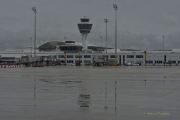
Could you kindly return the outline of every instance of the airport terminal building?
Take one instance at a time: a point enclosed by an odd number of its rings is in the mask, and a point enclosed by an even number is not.
[[[148,65],[152,66],[167,65],[180,65],[180,50],[176,49],[170,50],[156,50],[146,51],[140,50],[122,49],[118,49],[116,55],[113,48],[110,48],[100,47],[93,45],[87,45],[87,50],[83,50],[83,45],[74,41],[69,41],[61,42],[57,44],[57,40],[55,45],[54,42],[48,42],[49,46],[48,46],[46,42],[45,44],[41,45],[37,51],[37,55],[35,60],[32,52],[26,51],[17,52],[13,51],[1,52],[0,55],[0,64],[9,63],[23,62],[42,61],[56,61],[60,64],[73,65],[79,64],[84,65],[90,65],[99,64],[108,65],[112,65],[116,62],[119,65],[131,66],[136,65]]]

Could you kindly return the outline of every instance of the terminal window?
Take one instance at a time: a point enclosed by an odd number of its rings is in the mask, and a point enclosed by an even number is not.
[[[115,55],[111,55],[110,58],[116,58],[116,56]]]
[[[91,61],[89,60],[84,60],[84,64],[91,64]]]
[[[72,60],[67,60],[67,63],[74,63],[74,61]]]
[[[73,58],[73,55],[67,55],[67,58]]]
[[[65,58],[65,56],[63,55],[59,55],[59,58]]]
[[[82,58],[82,56],[81,55],[77,55],[74,57],[78,58]]]
[[[170,64],[176,64],[176,61],[171,60],[167,62]]]
[[[164,62],[162,61],[155,61],[156,64],[162,64]]]
[[[134,55],[127,55],[127,58],[134,58]]]
[[[146,61],[147,64],[152,64],[154,62],[150,60],[151,61]]]
[[[91,58],[91,55],[84,55],[84,58]]]
[[[136,58],[143,58],[143,55],[136,55]]]

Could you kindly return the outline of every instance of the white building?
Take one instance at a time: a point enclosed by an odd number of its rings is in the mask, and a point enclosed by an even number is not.
[[[105,48],[102,47],[92,46],[90,47],[93,48],[85,51],[80,50],[83,48],[78,44],[79,45],[73,45],[71,42],[70,44],[62,45],[62,48],[60,45],[60,49],[58,49],[51,51],[37,51],[37,56],[38,60],[45,60],[45,61],[49,60],[58,61],[63,64],[76,65],[74,64],[80,63],[83,65],[90,65],[95,63],[96,62],[106,63],[109,62],[117,61],[118,64],[123,65],[180,65],[180,50],[176,49],[163,51],[155,51],[157,50],[152,51],[148,51],[128,50],[118,50],[117,54],[117,58],[114,53],[114,49],[109,48],[106,55]],[[6,57],[14,57],[19,58],[23,56],[29,56],[29,57],[33,56],[32,52],[24,50],[24,51],[17,52],[19,51],[11,51],[1,52],[0,55],[1,56],[0,61]]]

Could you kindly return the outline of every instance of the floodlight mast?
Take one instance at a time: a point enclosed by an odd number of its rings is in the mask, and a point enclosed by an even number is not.
[[[36,38],[36,19],[37,11],[36,7],[32,7],[32,11],[34,12],[34,57],[36,57],[36,41],[37,43]]]
[[[163,33],[162,38],[162,51],[166,50],[165,49],[165,35]]]
[[[105,47],[106,53],[107,55],[107,25],[109,21],[109,19],[105,18],[104,21],[106,25],[106,35],[105,39],[106,39],[105,43]]]
[[[165,49],[165,35],[163,33],[162,38],[162,49],[164,60],[163,64],[164,62],[164,66],[166,64],[166,60]]]
[[[116,1],[113,5],[113,6],[115,13],[115,54],[117,58],[117,15],[118,7]]]

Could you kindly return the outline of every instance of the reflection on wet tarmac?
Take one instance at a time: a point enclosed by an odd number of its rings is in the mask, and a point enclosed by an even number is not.
[[[80,94],[79,97],[79,104],[81,108],[89,108],[90,106],[90,95],[88,94]]]
[[[167,120],[171,119],[175,120],[179,120],[180,116],[179,114],[180,108],[179,102],[180,98],[179,92],[180,90],[180,76],[179,68],[173,67],[175,68],[170,67],[165,69],[157,68],[135,68],[137,67],[129,68],[91,68],[82,67],[75,68],[65,67],[61,68],[22,68],[18,70],[11,71],[5,70],[0,71],[0,119],[5,120],[51,120],[49,119],[58,120],[82,120],[86,119],[91,120],[130,119],[137,120],[152,120],[156,119],[161,120]]]

